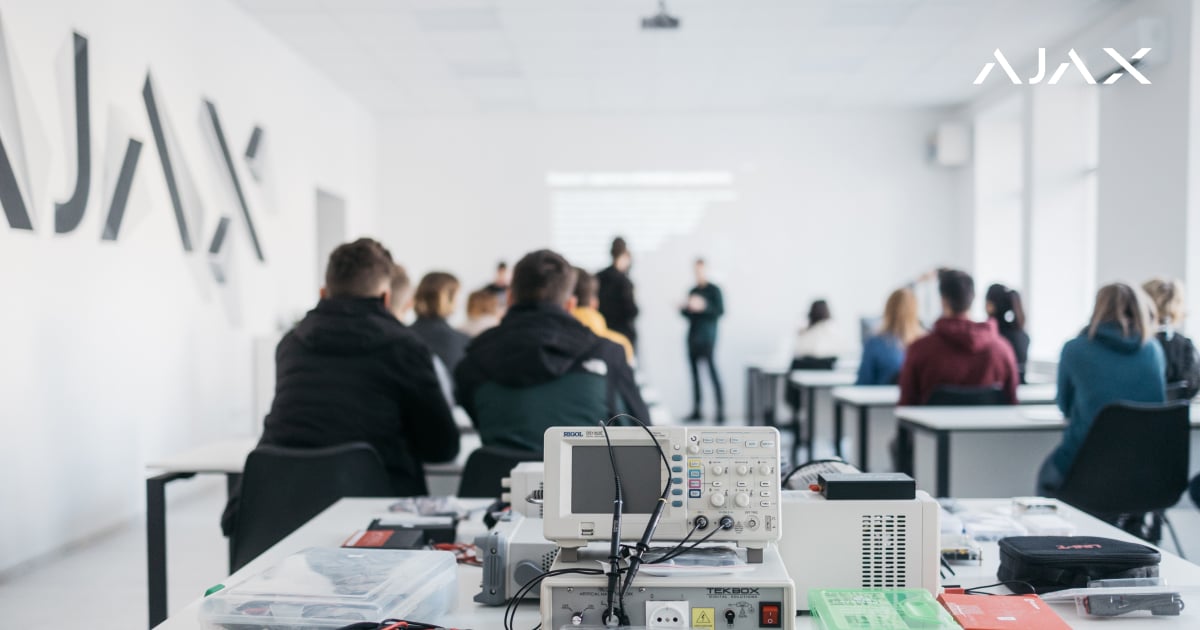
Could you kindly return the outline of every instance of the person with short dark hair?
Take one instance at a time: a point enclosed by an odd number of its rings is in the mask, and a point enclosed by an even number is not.
[[[431,351],[390,312],[395,265],[389,252],[375,240],[364,238],[340,246],[331,253],[319,303],[277,344],[275,395],[259,444],[299,448],[317,448],[364,441],[376,450],[388,471],[396,497],[428,494],[422,462],[451,462],[459,452],[459,434],[446,400],[441,393]],[[227,536],[233,529],[239,494],[235,491],[221,521]]]
[[[634,294],[634,286],[628,274],[632,263],[632,256],[623,237],[615,237],[610,248],[612,264],[595,275],[599,284],[598,289],[599,311],[605,318],[609,328],[624,335],[636,349],[637,345],[637,336],[635,324],[639,311]]]
[[[1000,335],[1012,346],[1017,364],[1020,383],[1024,384],[1030,339],[1025,329],[1026,325],[1023,303],[1019,293],[1001,284],[993,284],[988,288],[985,299],[986,310],[988,317],[996,322]]]
[[[452,372],[461,359],[470,340],[469,336],[455,329],[447,321],[456,309],[456,299],[460,284],[456,277],[446,272],[435,271],[426,274],[418,285],[414,300],[414,307],[417,317],[410,327],[413,332],[424,341],[439,358],[448,370]]]
[[[598,336],[569,314],[575,306],[576,271],[561,255],[549,250],[539,250],[526,255],[515,266],[509,293],[510,307],[499,325],[475,337],[455,372],[458,400],[478,429],[482,443],[541,453],[545,429],[554,426],[593,426],[620,413],[628,413],[649,424],[649,412],[642,398],[622,347]]]
[[[719,318],[724,314],[723,296],[719,287],[709,281],[704,259],[697,259],[694,264],[696,284],[689,292],[687,300],[681,309],[681,313],[689,322],[687,345],[693,388],[693,411],[685,420],[698,421],[702,419],[702,397],[698,364],[702,361],[706,363],[713,388],[716,409],[715,420],[718,425],[725,421],[722,388],[714,357]]]
[[[625,350],[627,359],[632,365],[634,361],[634,351],[631,343],[624,335],[609,328],[603,315],[597,310],[598,300],[598,283],[595,277],[584,269],[575,267],[577,279],[574,293],[576,300],[576,307],[571,311],[572,315],[598,336],[615,342]]]
[[[935,323],[931,333],[913,342],[909,347],[900,374],[901,406],[922,405],[927,403],[936,389],[943,386],[982,387],[998,386],[1009,403],[1017,404],[1016,392],[1019,379],[1013,349],[999,334],[995,320],[980,323],[970,320],[969,311],[975,296],[974,281],[967,273],[956,270],[943,270],[937,274],[943,314]]]

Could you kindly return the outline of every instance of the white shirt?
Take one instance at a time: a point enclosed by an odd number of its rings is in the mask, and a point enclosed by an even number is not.
[[[798,332],[796,337],[793,354],[796,358],[811,357],[817,358],[838,357],[844,350],[844,344],[838,333],[832,320],[825,320]]]

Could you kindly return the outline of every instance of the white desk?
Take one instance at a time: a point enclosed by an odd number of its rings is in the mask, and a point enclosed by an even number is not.
[[[373,518],[385,512],[392,499],[344,499],[322,513],[222,583],[229,586],[276,563],[284,557],[308,547],[337,547],[351,533],[366,526]],[[455,627],[494,630],[502,627],[503,607],[487,607],[475,603],[472,598],[478,592],[481,576],[480,567],[459,565],[457,602],[449,614],[440,619],[421,620]],[[1180,617],[1137,617],[1095,620],[1077,617],[1072,606],[1055,606],[1055,610],[1074,628],[1168,628],[1200,628],[1200,607],[1190,601],[1194,596],[1185,595],[1188,605]],[[946,579],[944,583],[972,587],[995,583],[999,558],[997,543],[984,543],[982,565],[955,565],[956,575]],[[1063,505],[1061,514],[1077,526],[1077,535],[1090,535],[1139,542],[1128,534]],[[1200,584],[1200,568],[1164,551],[1160,570],[1170,583],[1178,585]],[[201,627],[198,618],[202,599],[197,599],[157,628],[161,630],[197,630]],[[539,622],[538,606],[532,601],[519,608],[515,628],[530,629]],[[960,507],[974,511],[1007,508],[1008,499],[961,500]],[[477,517],[460,524],[459,541],[470,542],[484,527]],[[796,618],[796,630],[806,630],[816,627],[810,616]]]
[[[191,478],[198,474],[225,474],[228,495],[240,478],[247,455],[257,446],[258,438],[254,436],[240,436],[220,440],[193,448],[169,457],[147,463],[146,496],[147,550],[147,565],[149,620],[151,628],[167,617],[167,562],[165,489],[167,484],[175,480]],[[428,483],[432,483],[433,478],[444,479],[453,484],[452,478],[461,474],[468,455],[481,445],[479,435],[473,431],[461,436],[459,456],[452,462],[424,465]]]
[[[900,398],[900,387],[895,385],[861,386],[854,385],[833,388],[835,451],[839,457],[844,457],[842,450],[842,442],[844,435],[844,407],[851,407],[857,409],[858,431],[858,458],[855,463],[862,471],[868,471],[870,467],[870,413],[872,409],[889,409],[897,406]],[[1017,391],[1019,405],[1038,405],[1055,403],[1057,394],[1057,385],[1050,383],[1019,385]]]
[[[912,456],[916,434],[930,435],[935,439],[936,457],[935,471],[936,481],[936,496],[943,497],[950,496],[951,440],[954,434],[982,433],[997,434],[1049,434],[1046,443],[1052,449],[1067,422],[1055,405],[1025,405],[1021,406],[986,406],[958,407],[948,406],[896,407],[896,415],[900,431],[910,434],[899,442],[908,452],[907,461],[916,461]],[[1200,428],[1200,409],[1193,405],[1191,419],[1194,441],[1195,431]],[[1014,473],[1015,461],[1002,462],[1009,464],[1006,468],[988,470],[992,476]],[[1033,471],[1036,475],[1036,467],[1049,451],[1031,454],[1039,457]],[[1001,448],[1000,456],[1015,456],[1020,454]],[[1029,483],[1028,491],[1033,492],[1035,484]]]
[[[844,386],[853,385],[857,379],[856,373],[849,368],[829,370],[794,370],[789,375],[789,381],[801,390],[801,398],[806,408],[805,419],[807,437],[806,441],[807,459],[813,459],[816,428],[816,400],[818,392]],[[798,418],[794,418],[793,428],[792,465],[798,464],[797,458],[801,436]]]

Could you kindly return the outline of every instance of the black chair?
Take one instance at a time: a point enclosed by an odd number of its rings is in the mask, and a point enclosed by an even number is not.
[[[1161,538],[1161,528],[1165,522],[1170,529],[1177,548],[1183,553],[1164,511],[1176,504],[1188,487],[1189,450],[1190,446],[1189,405],[1183,401],[1163,404],[1116,403],[1106,406],[1099,412],[1062,484],[1053,494],[1059,499],[1107,522],[1125,526],[1126,530],[1156,544]],[[1151,515],[1151,522],[1144,526],[1145,514]]]
[[[1001,386],[953,386],[947,385],[936,388],[927,400],[926,405],[933,406],[972,406],[1005,405],[1010,403]]]
[[[248,455],[242,478],[239,504],[230,541],[231,569],[236,571],[342,497],[388,497],[397,495],[387,471],[375,450],[367,443],[348,443],[324,448],[302,449],[273,446],[259,446]]]
[[[934,390],[925,404],[929,406],[981,406],[1010,404],[1001,386],[965,386],[943,385]],[[910,475],[914,474],[913,449],[912,437],[907,430],[899,430],[893,443],[893,459],[897,470]]]
[[[1191,399],[1192,389],[1192,385],[1188,380],[1167,383],[1166,388],[1166,401],[1186,401]]]
[[[458,492],[459,497],[498,499],[501,493],[501,479],[507,476],[518,463],[529,461],[543,461],[543,453],[496,446],[483,446],[471,453],[464,467]]]

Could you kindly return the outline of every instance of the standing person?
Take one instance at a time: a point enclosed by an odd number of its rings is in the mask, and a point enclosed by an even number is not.
[[[1184,306],[1185,300],[1183,283],[1178,280],[1166,280],[1157,278],[1146,282],[1142,287],[1154,303],[1157,316],[1156,336],[1164,351],[1166,367],[1166,380],[1169,398],[1181,400],[1191,400],[1200,390],[1200,360],[1193,342],[1179,331],[1185,316]]]
[[[598,292],[599,305],[598,309],[605,318],[609,328],[624,335],[636,349],[637,341],[635,322],[639,312],[634,295],[634,286],[628,275],[633,260],[623,237],[615,237],[610,248],[612,265],[595,275],[599,283]]]
[[[316,448],[365,441],[376,450],[388,471],[396,497],[428,494],[422,462],[447,462],[459,453],[459,432],[438,383],[431,351],[390,312],[394,266],[390,253],[378,242],[365,238],[337,247],[330,256],[318,304],[277,344],[275,393],[259,444],[299,448]],[[226,536],[234,530],[240,492],[234,490],[221,521]]]
[[[497,264],[493,280],[483,289],[495,295],[499,306],[498,313],[498,317],[503,317],[509,301],[508,294],[511,281],[511,275],[506,261],[501,260]]]
[[[462,358],[470,337],[452,327],[447,320],[456,310],[456,297],[460,286],[458,280],[451,274],[444,272],[432,272],[425,275],[417,287],[414,303],[417,318],[410,327],[430,348],[441,360],[451,373]]]
[[[868,338],[864,344],[861,360],[856,381],[856,385],[891,385],[897,383],[907,347],[925,333],[919,321],[917,300],[911,289],[903,288],[895,291],[890,295],[886,303],[881,325],[878,333]]]
[[[987,387],[1000,387],[1008,404],[1017,404],[1018,377],[1015,356],[1011,347],[999,334],[996,323],[992,321],[977,323],[970,319],[969,312],[975,296],[974,281],[968,273],[955,270],[944,270],[937,274],[943,314],[935,323],[931,333],[913,342],[908,348],[899,381],[901,391],[900,406],[926,405],[936,389],[942,386]]]
[[[1097,414],[1108,404],[1119,401],[1150,403],[1162,403],[1165,399],[1165,369],[1162,349],[1154,339],[1153,317],[1149,300],[1132,287],[1120,283],[1104,286],[1098,293],[1090,323],[1079,335],[1064,345],[1058,367],[1058,405],[1068,420],[1061,443],[1045,461],[1039,474],[1039,492],[1046,496],[1053,496],[1068,474]]]
[[[470,337],[478,336],[482,332],[499,324],[501,313],[500,300],[496,293],[485,287],[485,288],[472,292],[468,297],[466,309],[467,313],[467,321],[458,329]]]
[[[1022,300],[1019,293],[1001,284],[993,284],[987,289],[985,306],[988,317],[996,322],[1000,334],[1013,348],[1021,384],[1026,383],[1026,368],[1030,339],[1025,330],[1026,323]]]
[[[706,362],[713,386],[716,408],[715,420],[719,424],[725,422],[722,389],[714,358],[714,353],[717,336],[718,319],[724,314],[723,296],[719,288],[708,281],[704,259],[697,259],[694,265],[696,284],[690,291],[688,298],[680,313],[689,320],[687,342],[693,387],[693,411],[686,419],[690,421],[698,421],[702,419],[701,410],[702,399],[698,363],[702,360]]]

